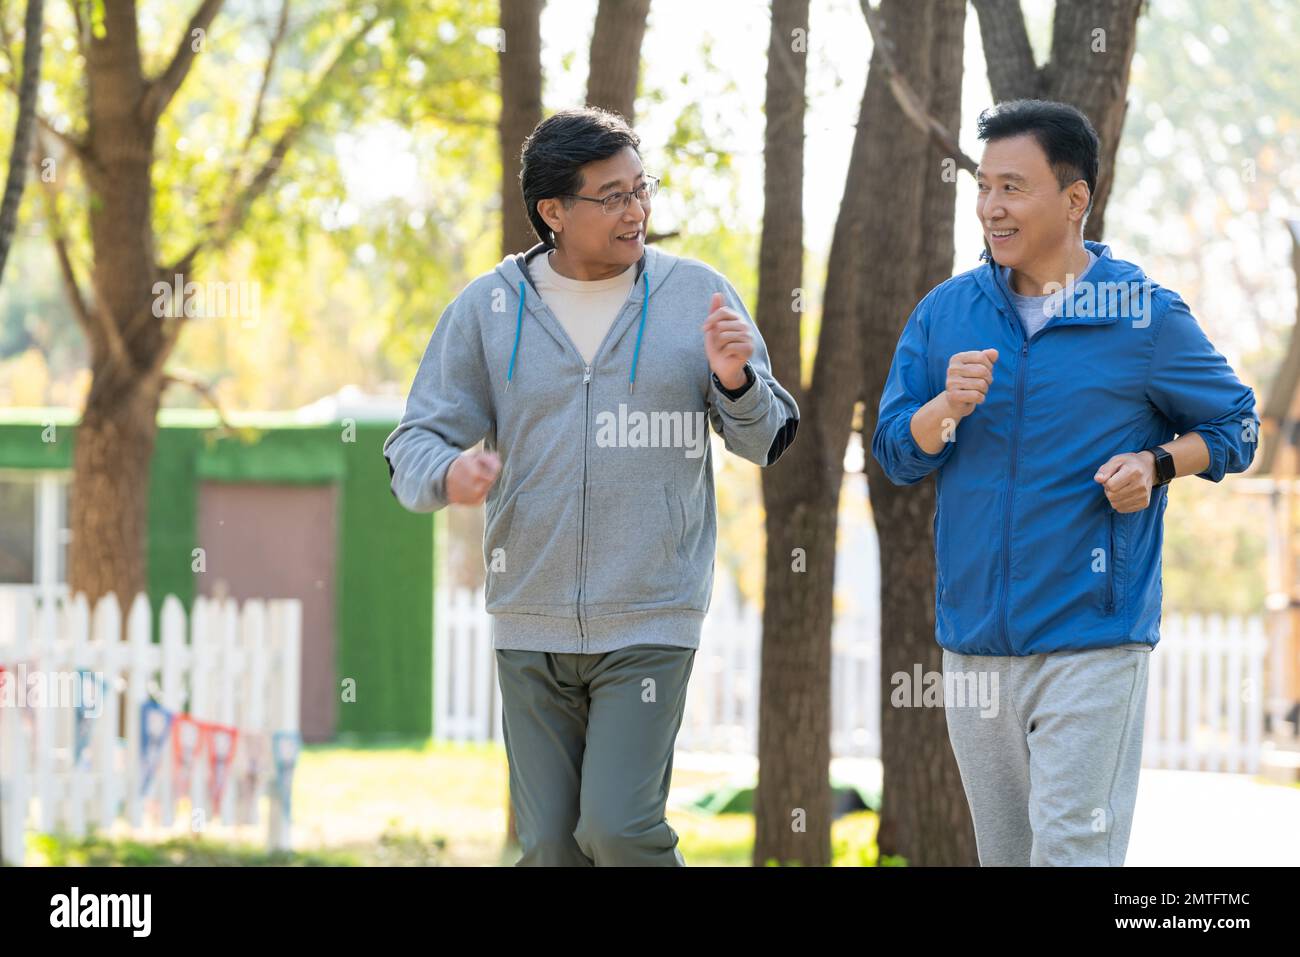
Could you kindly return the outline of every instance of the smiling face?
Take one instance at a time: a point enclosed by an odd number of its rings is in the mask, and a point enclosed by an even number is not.
[[[978,195],[977,214],[993,258],[1000,265],[1025,271],[1041,258],[1052,256],[1078,236],[1088,206],[1089,190],[1082,178],[1061,188],[1044,151],[1032,134],[1022,134],[988,142],[977,170]]]
[[[599,203],[573,199],[568,209],[559,198],[539,201],[537,209],[556,235],[556,244],[568,262],[585,271],[603,272],[612,269],[618,271],[636,263],[642,256],[650,212],[649,200],[644,206],[633,198],[622,212],[607,214]],[[645,182],[645,171],[635,149],[626,147],[618,153],[606,159],[587,164],[580,168],[581,184],[574,192],[581,196],[597,200],[615,192],[634,190]]]

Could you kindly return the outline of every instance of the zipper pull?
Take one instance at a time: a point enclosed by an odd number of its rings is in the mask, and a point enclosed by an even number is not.
[[[590,382],[591,376],[591,365],[584,366],[584,376],[583,383],[586,384]]]

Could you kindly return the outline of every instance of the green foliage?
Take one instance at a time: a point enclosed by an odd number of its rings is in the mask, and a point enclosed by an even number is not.
[[[497,5],[486,0],[375,0],[362,4],[341,0],[294,6],[253,132],[253,117],[280,8],[279,0],[229,0],[208,31],[191,72],[159,123],[151,172],[153,220],[159,264],[173,264],[207,233],[270,157],[278,137],[303,126],[265,191],[248,207],[242,228],[227,250],[201,254],[189,277],[196,281],[259,283],[262,317],[257,324],[219,318],[191,323],[182,336],[172,363],[217,383],[217,395],[229,410],[304,404],[351,381],[368,388],[408,381],[444,308],[468,280],[500,260],[500,163],[495,123],[499,110],[497,59],[491,32],[497,27]],[[644,143],[647,165],[664,173],[665,192],[654,227],[678,231],[664,248],[707,261],[726,274],[751,304],[757,287],[755,216],[740,203],[740,176],[725,144],[734,141],[734,117],[724,101],[708,102],[675,114],[667,141]],[[43,191],[29,190],[21,214],[15,262],[38,263],[44,284],[8,284],[0,304],[5,355],[44,345],[24,331],[33,289],[42,289],[64,332],[77,337],[44,235],[31,227],[44,218]],[[69,4],[53,4],[47,9],[42,115],[76,138],[85,135],[86,74]],[[84,291],[90,293],[89,212],[99,200],[88,192],[76,160],[58,153],[57,201]],[[144,0],[139,5],[140,42],[147,75],[160,73],[183,36],[193,5]],[[49,355],[49,396],[62,395],[85,363],[82,354]],[[197,405],[203,401],[189,390],[170,389],[166,404]],[[708,37],[702,39],[701,71],[718,74]],[[647,89],[642,98],[648,110],[669,100],[665,90]],[[19,43],[22,34],[12,4],[0,12]],[[12,126],[12,95],[0,100],[0,125]],[[298,376],[276,375],[288,363],[304,369]],[[735,80],[726,77],[716,89],[735,94]],[[341,64],[323,83],[320,79],[336,56]],[[546,73],[576,65],[560,61]]]
[[[229,844],[201,838],[174,838],[156,843],[133,840],[114,840],[95,834],[80,839],[63,834],[37,834],[29,837],[29,852],[43,866],[314,866],[351,866],[357,863],[353,855],[334,852],[274,852],[252,845]]]
[[[268,160],[278,139],[290,133],[293,144],[264,192],[251,205],[236,243],[226,252],[201,255],[188,279],[222,282],[259,282],[266,296],[295,287],[277,302],[278,333],[300,343],[320,334],[304,303],[322,294],[301,295],[303,285],[332,286],[334,277],[347,276],[345,312],[365,319],[371,342],[355,381],[397,379],[418,359],[434,320],[467,277],[497,259],[499,169],[494,126],[498,106],[496,52],[480,33],[496,23],[496,5],[483,0],[394,0],[294,5],[254,132],[253,119],[280,0],[231,0],[216,18],[185,82],[159,123],[152,166],[154,227],[159,265],[172,264],[210,231]],[[54,126],[80,138],[85,132],[86,73],[69,4],[47,4],[45,68],[40,110]],[[88,215],[99,200],[88,193],[75,160],[56,153],[60,210],[83,287],[89,287]],[[140,39],[146,74],[160,73],[183,35],[192,5],[152,1],[139,4]],[[371,158],[350,181],[341,151],[373,140],[377,129],[400,138],[399,148]],[[29,225],[45,215],[29,189],[22,212],[18,247],[48,245]],[[244,387],[253,402],[307,401],[343,384],[333,380],[308,397]],[[175,361],[209,377],[214,371],[204,355],[186,350],[187,329]],[[322,239],[344,258],[314,276],[303,276],[305,258],[328,259]],[[0,11],[10,35],[22,35],[11,4]],[[0,102],[0,122],[11,128],[12,94]],[[417,164],[404,172],[399,154],[414,155]],[[72,375],[75,363],[53,370],[56,377]],[[0,74],[13,71],[10,60],[0,55]],[[19,337],[8,324],[0,338]],[[245,339],[238,328],[228,330],[231,339]],[[325,357],[323,369],[343,366]],[[401,192],[386,190],[398,178]]]
[[[1163,596],[1165,608],[1180,612],[1211,612],[1246,615],[1257,614],[1263,607],[1266,588],[1267,533],[1271,520],[1266,497],[1246,494],[1227,495],[1224,488],[1195,477],[1183,477],[1171,485],[1164,529],[1163,568]]]
[[[1179,291],[1192,306],[1213,340],[1243,354],[1242,375],[1251,383],[1269,383],[1295,316],[1292,280],[1286,268],[1290,244],[1282,220],[1300,207],[1300,174],[1294,160],[1300,153],[1300,107],[1295,76],[1295,49],[1300,30],[1300,8],[1288,0],[1210,0],[1206,2],[1146,4],[1141,20],[1129,91],[1130,101],[1116,165],[1116,202],[1107,218],[1107,232],[1134,246],[1152,278]]]

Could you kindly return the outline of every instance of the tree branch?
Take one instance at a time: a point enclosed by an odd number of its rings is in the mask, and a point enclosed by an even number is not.
[[[312,111],[324,97],[325,87],[330,77],[345,59],[351,50],[382,18],[378,13],[364,21],[360,28],[345,40],[333,58],[320,73],[312,89],[299,108],[297,121],[285,130],[273,145],[270,155],[250,181],[241,189],[237,189],[239,169],[232,170],[231,188],[226,193],[233,197],[217,217],[204,225],[204,233],[172,266],[159,268],[159,276],[189,275],[200,252],[220,250],[229,242],[242,224],[253,201],[265,190],[293,144],[309,124]],[[162,344],[145,376],[159,374],[167,358],[175,347],[185,320],[182,316],[173,319],[171,326],[164,331]],[[127,333],[134,333],[135,322]]]
[[[45,184],[43,190],[48,232],[58,260],[66,292],[73,309],[74,314],[89,339],[93,338],[92,320],[88,306],[81,291],[70,256],[63,230],[61,218],[57,210],[57,193],[51,185]],[[40,167],[39,157],[34,157],[38,180],[42,171]]]
[[[164,270],[162,274],[188,273],[200,251],[218,251],[228,243],[241,226],[253,201],[264,192],[292,146],[309,125],[312,112],[323,99],[327,82],[351,51],[380,20],[378,13],[364,22],[340,47],[334,57],[317,77],[312,89],[299,108],[297,121],[283,131],[272,147],[270,155],[247,184],[238,189],[238,170],[233,171],[231,187],[226,193],[232,198],[217,216],[205,224],[205,232],[172,266]]]
[[[1041,74],[1036,64],[1027,33],[1019,0],[972,0],[977,13],[990,87],[996,102],[1021,98],[1032,98],[1038,96]]]
[[[66,233],[58,207],[58,190],[54,182],[45,180],[41,163],[46,153],[40,130],[36,132],[36,148],[33,159],[37,177],[42,183],[47,226],[58,261],[65,290],[76,318],[92,347],[101,339],[116,362],[126,365],[130,362],[122,334],[110,317],[87,304],[70,255]]]
[[[171,319],[170,327],[165,325],[162,336],[162,341],[149,369],[143,374],[145,378],[161,373],[162,369],[178,342],[180,330],[185,322],[183,314]],[[166,319],[159,319],[165,324]]]
[[[260,131],[265,96],[269,86],[279,48],[286,34],[289,14],[290,0],[283,0],[275,32],[270,41],[268,54],[249,127],[241,151],[241,163],[246,158],[253,143]]]
[[[0,48],[3,52],[9,68],[0,81],[5,87],[19,99],[21,108],[22,92],[20,83],[14,81],[17,72],[12,50],[11,38],[4,24],[3,17],[0,17]],[[35,121],[51,135],[58,139],[70,151],[83,161],[87,161],[89,157],[87,146],[74,137],[57,129],[41,114],[35,113]]]
[[[35,114],[35,123],[48,134],[56,139],[71,153],[84,163],[92,162],[87,146],[81,141],[69,134],[65,133],[54,127],[48,119],[40,114]],[[17,95],[18,91],[10,82],[5,81],[4,85]]]
[[[149,82],[140,104],[141,120],[150,127],[156,123],[182,84],[192,65],[197,52],[193,37],[195,31],[206,32],[223,5],[224,0],[202,0],[201,5],[192,17],[170,62],[164,72]]]
[[[32,142],[36,97],[39,80],[41,56],[41,34],[43,19],[43,0],[27,0],[22,78],[20,82],[19,107],[16,120],[8,173],[3,199],[0,203],[0,277],[2,277],[15,228],[26,177],[27,157]]]
[[[215,411],[223,431],[234,434],[236,431],[227,418],[211,384],[205,381],[195,374],[185,370],[173,369],[162,374],[160,391],[170,384],[179,384],[188,386],[197,392]]]
[[[88,18],[83,12],[84,0],[68,0],[76,28],[76,37],[78,49],[84,56],[87,38]]]
[[[933,144],[947,156],[955,160],[959,167],[974,176],[977,166],[974,160],[962,151],[954,134],[929,113],[925,105],[899,70],[893,56],[893,47],[876,10],[871,7],[870,0],[861,0],[861,4],[874,44],[880,50],[881,62],[888,76],[891,91],[900,109],[918,130],[927,135]]]

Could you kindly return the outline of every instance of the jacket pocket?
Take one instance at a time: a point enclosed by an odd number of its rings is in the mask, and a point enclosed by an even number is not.
[[[1115,544],[1116,540],[1115,531],[1115,512],[1113,508],[1108,510],[1107,519],[1108,538],[1107,555],[1106,592],[1105,610],[1107,614],[1113,614],[1115,601],[1115,567],[1116,555]]]
[[[573,489],[542,489],[519,493],[485,529],[486,605],[488,612],[509,610],[542,613],[561,607],[576,612],[578,527],[581,493]]]
[[[1117,513],[1113,508],[1108,511],[1107,523],[1108,543],[1105,606],[1105,614],[1110,615],[1122,610],[1124,601],[1127,530],[1123,515]]]
[[[684,571],[680,545],[684,534],[676,494],[664,483],[601,482],[589,485],[585,518],[582,600],[585,605],[646,605],[670,602],[681,597]]]
[[[937,557],[936,566],[935,584],[938,604],[942,605],[946,597],[946,590],[945,573],[948,568],[947,536],[940,523],[940,511],[936,503],[935,513],[932,520],[932,531],[935,553]]]

